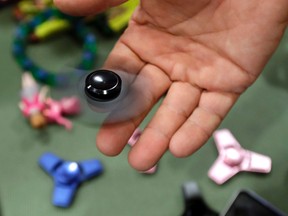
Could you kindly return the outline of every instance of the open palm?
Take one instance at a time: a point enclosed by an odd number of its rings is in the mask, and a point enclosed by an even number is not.
[[[167,93],[162,103],[140,138],[129,154],[129,163],[138,170],[145,170],[156,164],[168,148],[176,157],[184,157],[190,155],[202,146],[209,138],[241,94],[254,82],[277,47],[286,27],[288,19],[288,0],[282,0],[158,0],[144,0],[136,10],[126,30],[117,43],[105,63],[104,67],[140,74],[148,79],[152,87],[146,91],[147,100],[144,113],[135,119],[120,123],[103,125],[99,131],[97,138],[97,146],[104,154],[112,156],[119,154],[126,144],[132,133],[163,94]],[[55,0],[56,4],[64,11],[77,15],[96,13],[109,7],[119,4],[124,0],[105,1],[97,0]]]

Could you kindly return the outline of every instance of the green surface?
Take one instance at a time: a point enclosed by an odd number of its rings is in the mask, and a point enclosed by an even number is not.
[[[251,88],[245,92],[219,128],[230,128],[244,147],[271,156],[273,165],[272,172],[267,175],[247,173],[241,173],[222,186],[218,186],[207,177],[207,172],[217,156],[215,146],[211,138],[204,147],[191,157],[183,159],[178,159],[167,153],[160,162],[158,171],[155,175],[147,176],[138,173],[130,168],[127,162],[128,147],[117,157],[111,158],[103,156],[95,147],[95,135],[98,128],[85,125],[77,118],[73,120],[74,128],[72,132],[67,132],[62,127],[50,126],[40,132],[29,127],[18,108],[21,72],[11,55],[11,47],[15,25],[11,18],[9,9],[0,11],[0,144],[0,197],[3,216],[55,216],[59,215],[80,216],[90,216],[94,215],[107,216],[174,216],[182,214],[183,207],[181,187],[182,183],[193,180],[197,181],[208,204],[217,211],[221,210],[236,191],[242,188],[247,188],[251,189],[273,203],[284,211],[288,213],[288,165],[287,161],[288,149],[288,66],[288,36],[282,42],[278,50],[266,68],[263,74]],[[95,179],[84,184],[79,190],[72,206],[67,209],[60,209],[51,205],[52,181],[37,165],[37,161],[40,155],[48,150],[68,160],[81,160],[95,157],[101,160],[105,168],[104,174]],[[28,54],[40,64],[51,69],[58,69],[77,60],[82,50],[69,37],[62,36],[58,38],[39,45],[29,47]],[[99,51],[97,64],[99,67],[115,43],[113,39],[99,38]]]

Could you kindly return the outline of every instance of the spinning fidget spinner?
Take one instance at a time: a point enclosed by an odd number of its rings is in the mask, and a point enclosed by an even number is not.
[[[271,170],[271,163],[272,165],[271,159],[267,156],[244,149],[243,149],[239,143],[228,129],[223,129],[215,132],[213,136],[219,153],[219,155],[217,159],[208,172],[208,176],[219,185],[225,182],[241,171],[255,172],[262,173],[269,173]]]

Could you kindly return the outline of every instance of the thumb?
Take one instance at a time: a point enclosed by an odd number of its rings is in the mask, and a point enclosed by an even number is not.
[[[104,11],[109,8],[112,7],[119,5],[127,1],[128,0],[54,0],[54,3],[59,9],[65,13],[77,16],[83,16],[96,14],[100,12]]]

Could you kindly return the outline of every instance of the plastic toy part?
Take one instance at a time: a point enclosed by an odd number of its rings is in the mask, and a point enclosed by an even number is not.
[[[223,129],[215,132],[213,136],[219,153],[219,155],[217,159],[208,172],[208,176],[215,182],[220,185],[224,183],[231,178],[236,174],[241,171],[255,172],[262,173],[270,173],[272,165],[271,159],[267,156],[256,153],[242,148],[239,143],[228,129]]]
[[[44,127],[48,123],[55,123],[63,126],[67,129],[72,129],[72,124],[69,120],[64,117],[64,115],[75,115],[79,114],[81,110],[81,106],[80,102],[78,98],[74,96],[63,98],[57,101],[47,97],[48,88],[44,87],[40,88],[30,73],[23,73],[22,78],[21,101],[19,104],[19,107],[22,112],[23,116],[28,119],[30,123],[33,128],[40,128]]]
[[[240,215],[247,216],[287,216],[287,215],[267,200],[266,200],[255,192],[249,189],[242,189],[239,191],[237,191],[237,193],[233,195],[229,201],[227,206],[221,212],[219,216],[236,216]]]
[[[23,21],[31,19],[36,15],[48,8],[53,7],[53,0],[22,0],[14,7],[13,12],[14,18],[19,21]]]
[[[130,1],[127,1],[119,6],[108,9],[107,13],[108,25],[113,32],[120,32],[124,30],[122,29],[125,29],[134,11],[139,4],[139,0],[134,0]]]
[[[66,208],[70,206],[78,188],[82,182],[86,181],[95,177],[99,175],[103,172],[103,167],[99,160],[93,159],[89,160],[85,160],[78,162],[65,161],[54,154],[49,152],[43,154],[39,159],[38,163],[43,170],[49,175],[53,177],[54,183],[54,188],[52,200],[53,205],[59,207]]]
[[[136,128],[136,129],[133,133],[129,140],[128,139],[128,143],[132,148],[136,143],[137,141],[140,137],[142,132],[141,131],[139,128]],[[148,174],[154,174],[157,170],[157,165],[154,166],[148,170],[143,172],[143,173]]]
[[[66,118],[64,118],[64,115],[75,115],[79,114],[81,109],[80,107],[80,103],[77,97],[71,97],[67,98],[63,98],[59,101],[54,100],[50,98],[47,99],[45,103],[46,107],[43,111],[44,116],[46,117],[48,121],[54,123],[54,122],[65,127],[65,128],[69,130],[72,129],[72,123]]]
[[[193,182],[188,182],[183,184],[182,186],[183,196],[185,203],[185,208],[183,213],[182,216],[218,216],[219,214],[217,213],[208,206],[205,202],[203,198],[197,183]]]
[[[84,22],[79,18],[74,17],[66,15],[61,12],[55,8],[48,8],[35,16],[30,20],[19,23],[15,33],[15,38],[13,44],[13,54],[17,63],[23,71],[29,71],[37,81],[41,83],[49,86],[58,87],[66,87],[72,84],[74,80],[86,74],[86,70],[91,70],[94,66],[96,55],[97,48],[96,45],[96,38],[93,32],[89,30]],[[33,61],[27,56],[26,49],[29,43],[29,38],[34,31],[38,27],[45,22],[55,18],[63,20],[70,23],[72,28],[72,32],[83,42],[83,51],[78,65],[76,65],[77,70],[69,70],[62,73],[52,72],[40,67]],[[54,35],[56,29],[61,30],[58,25],[55,29],[54,24],[44,31],[46,36],[51,34],[46,32],[52,29]],[[61,25],[61,28],[65,26]],[[42,31],[43,34],[43,28]]]
[[[45,116],[42,113],[45,107],[45,103],[47,91],[48,90],[44,87],[40,89],[40,87],[36,82],[30,73],[23,73],[22,78],[21,100],[19,104],[19,107],[22,112],[23,116],[28,119],[30,123],[33,128],[40,128],[46,125],[47,123]]]
[[[33,42],[36,42],[44,40],[58,33],[66,31],[70,29],[71,27],[70,22],[64,19],[53,19],[45,22],[36,27],[34,33],[31,34],[29,39]]]

